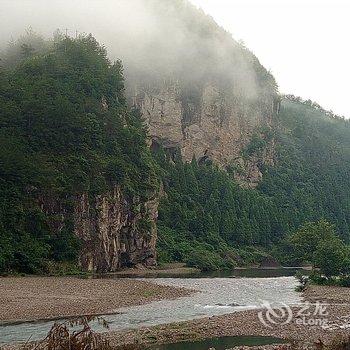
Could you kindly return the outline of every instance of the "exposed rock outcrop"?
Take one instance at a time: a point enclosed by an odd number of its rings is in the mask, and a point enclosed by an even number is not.
[[[143,203],[138,197],[129,200],[125,197],[120,187],[117,186],[107,193],[103,195],[99,195],[91,202],[86,194],[82,194],[77,197],[74,214],[74,220],[75,232],[83,243],[83,246],[80,258],[80,263],[83,268],[92,271],[115,271],[124,266],[132,266],[140,263],[146,266],[151,266],[156,264],[156,240],[157,236],[156,225],[156,221],[158,214],[158,199],[156,196]]]
[[[50,228],[56,235],[60,235],[70,222],[74,231],[81,242],[81,249],[79,259],[80,266],[86,271],[109,272],[116,271],[123,267],[129,267],[141,264],[148,267],[156,265],[156,247],[157,233],[156,224],[158,213],[159,196],[162,195],[162,189],[147,200],[136,197],[130,198],[125,196],[120,186],[116,186],[107,193],[91,198],[85,193],[73,197],[73,209],[67,209],[58,198],[45,195],[40,196],[38,200],[42,210],[48,215]]]
[[[279,103],[276,95],[272,94],[250,97],[238,96],[231,91],[227,91],[212,84],[207,84],[200,88],[193,88],[189,91],[181,87],[179,83],[166,83],[158,88],[136,88],[133,98],[133,105],[140,109],[149,129],[150,136],[153,143],[157,143],[168,149],[179,148],[184,161],[191,161],[194,156],[199,162],[210,160],[225,169],[236,169],[232,175],[241,183],[250,187],[255,187],[262,178],[261,166],[267,164],[273,164],[274,154],[274,143],[273,138],[267,141],[264,148],[259,150],[259,155],[252,153],[248,157],[243,155],[243,151],[251,141],[253,134],[261,134],[260,130],[264,128],[271,129],[273,116],[277,113]]]

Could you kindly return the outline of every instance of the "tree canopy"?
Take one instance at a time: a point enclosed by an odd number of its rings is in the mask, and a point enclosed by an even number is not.
[[[47,44],[43,53],[30,50],[18,51],[18,64],[14,67],[6,67],[0,73],[0,271],[11,270],[35,272],[48,260],[75,260],[80,245],[73,233],[72,215],[75,194],[88,193],[91,197],[104,192],[114,185],[122,185],[126,194],[145,197],[158,186],[158,178],[154,161],[146,144],[146,132],[139,114],[127,107],[124,92],[124,85],[121,62],[110,63],[104,47],[100,46],[92,36],[88,35],[74,39],[63,37]],[[51,226],[60,219],[42,210],[43,202],[60,202],[61,210],[67,213],[64,227],[56,236]]]

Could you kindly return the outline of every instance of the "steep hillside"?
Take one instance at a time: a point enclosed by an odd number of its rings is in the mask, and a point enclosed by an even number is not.
[[[283,247],[276,249],[285,237],[307,222],[325,219],[335,224],[338,233],[346,242],[350,241],[349,231],[350,227],[349,207],[350,201],[350,122],[335,118],[308,103],[290,99],[283,99],[280,114],[276,117],[272,130],[276,144],[275,165],[262,168],[263,176],[262,181],[256,189],[244,189],[232,180],[228,174],[209,163],[199,164],[194,160],[185,165],[178,154],[175,162],[163,161],[171,156],[158,152],[158,160],[166,170],[164,181],[167,197],[163,199],[160,206],[158,244],[159,257],[165,261],[179,260],[204,269],[227,268],[240,264],[257,263],[265,260],[271,252],[280,260],[290,264],[289,253]],[[259,159],[260,146],[264,144],[262,139],[254,138],[244,151]]]
[[[150,52],[144,53],[144,45],[136,46],[135,57],[146,58],[150,64],[146,65],[127,56],[125,59],[128,93],[134,105],[139,108],[148,125],[151,139],[154,147],[162,146],[170,150],[180,149],[184,161],[191,161],[193,157],[200,161],[210,159],[223,168],[240,169],[232,173],[236,179],[248,186],[255,187],[261,178],[261,164],[273,164],[274,146],[271,139],[261,160],[242,157],[241,152],[260,128],[270,128],[279,107],[279,99],[277,93],[277,86],[273,77],[259,62],[257,58],[246,48],[235,40],[200,10],[183,0],[169,1],[150,0],[145,2],[146,12],[156,21],[159,31],[147,44]],[[123,58],[123,49],[119,51]]]
[[[90,36],[77,39],[59,38],[46,45],[46,54],[23,51],[18,64],[14,70],[2,70],[0,74],[0,199],[0,270],[32,272],[50,270],[51,262],[70,261],[74,263],[78,260],[84,269],[107,271],[115,270],[122,266],[139,263],[155,264],[157,200],[159,186],[155,166],[145,142],[145,132],[138,113],[130,111],[126,105],[121,63],[111,64],[107,58],[106,51]]]
[[[277,166],[268,168],[265,172],[263,181],[259,187],[260,191],[269,196],[275,198],[278,206],[283,209],[288,229],[293,230],[306,221],[312,221],[322,217],[336,224],[338,231],[346,241],[350,241],[350,122],[319,109],[318,105],[314,106],[309,102],[301,102],[292,97],[283,99],[281,110],[276,127],[278,132]]]

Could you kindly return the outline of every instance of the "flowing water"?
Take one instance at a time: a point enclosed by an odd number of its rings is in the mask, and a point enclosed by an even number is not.
[[[261,307],[262,302],[294,304],[301,302],[300,295],[294,290],[298,284],[296,278],[288,276],[289,277],[248,277],[232,278],[228,277],[180,278],[148,278],[149,281],[163,285],[188,288],[198,291],[192,295],[174,300],[164,300],[143,305],[118,309],[118,314],[103,316],[109,322],[110,330],[123,330],[187,320],[210,316],[242,311]],[[22,341],[39,339],[45,336],[52,325],[52,321],[43,321],[30,323],[10,324],[0,326],[0,343]],[[96,322],[93,326],[96,330],[104,331]]]

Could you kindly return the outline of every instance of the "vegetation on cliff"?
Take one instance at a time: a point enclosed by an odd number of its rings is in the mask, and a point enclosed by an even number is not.
[[[158,185],[155,165],[145,141],[146,133],[139,114],[128,109],[124,95],[124,86],[121,62],[110,63],[106,51],[92,36],[82,36],[74,40],[66,37],[56,36],[53,41],[43,43],[39,52],[32,43],[38,41],[37,36],[29,31],[26,43],[21,40],[11,45],[0,72],[0,271],[38,272],[44,268],[48,261],[75,261],[79,250],[79,242],[73,233],[73,215],[74,195],[86,192],[92,197],[102,193],[116,184],[121,184],[127,195],[137,195],[144,199]]]
[[[343,240],[349,244],[350,240],[350,125],[348,121],[332,117],[325,112],[308,104],[293,101],[285,98],[282,103],[281,110],[276,121],[277,126],[276,139],[278,145],[276,166],[265,169],[263,181],[257,190],[274,199],[278,207],[283,214],[287,232],[292,232],[308,221],[317,221],[322,218],[336,225],[336,230]]]
[[[316,256],[303,259],[298,247],[292,247],[285,239],[303,225],[323,219],[333,224],[330,228],[339,238],[330,240],[333,248],[342,256],[342,241],[349,243],[350,215],[350,123],[333,115],[310,103],[306,103],[290,98],[283,100],[280,113],[276,118],[273,132],[277,143],[275,166],[263,168],[263,179],[256,190],[241,189],[227,174],[209,163],[198,165],[194,160],[189,164],[183,164],[179,158],[175,163],[166,163],[165,187],[167,195],[160,206],[159,245],[160,258],[166,260],[184,260],[191,264],[205,269],[230,267],[242,263],[257,263],[266,257],[266,250],[284,264],[299,264],[305,262],[315,262]],[[323,265],[322,258],[334,256],[325,253],[327,249],[325,244],[317,253],[318,264]],[[323,243],[322,239],[317,239],[318,243]],[[336,265],[339,259],[334,257]]]
[[[174,164],[168,161],[165,153],[159,152],[157,157],[166,172],[164,182],[166,195],[161,203],[159,217],[159,241],[158,245],[159,259],[167,261],[175,260],[185,261],[190,265],[206,269],[229,268],[238,264],[257,263],[267,255],[258,248],[262,246],[266,247],[276,240],[282,228],[278,218],[274,215],[278,210],[270,199],[256,191],[243,189],[231,179],[227,173],[211,164],[198,165],[194,159],[191,163],[182,163],[180,156]],[[242,251],[241,247],[251,247]]]

